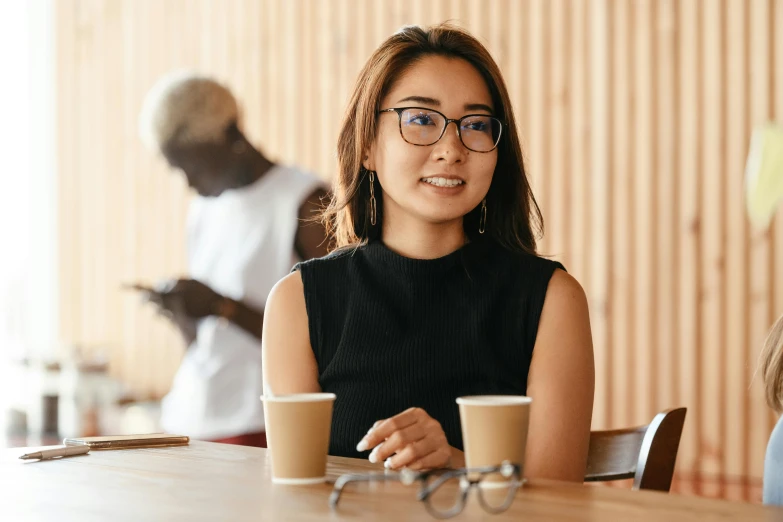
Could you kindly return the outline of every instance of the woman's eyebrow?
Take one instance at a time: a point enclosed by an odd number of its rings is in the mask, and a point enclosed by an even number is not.
[[[434,98],[423,96],[413,95],[415,96],[409,96],[399,100],[397,103],[408,102],[414,102],[437,107],[441,107],[441,102]],[[464,109],[468,111],[485,111],[491,114],[493,111],[491,107],[485,104],[479,103],[469,103],[464,105]]]
[[[413,95],[415,96],[409,96],[402,99],[397,102],[398,103],[409,101],[440,107],[441,104],[439,100],[429,97],[419,96]]]
[[[471,111],[476,110],[487,111],[485,112],[493,113],[493,111],[491,107],[485,104],[478,103],[480,104],[467,104],[464,106],[465,110]]]

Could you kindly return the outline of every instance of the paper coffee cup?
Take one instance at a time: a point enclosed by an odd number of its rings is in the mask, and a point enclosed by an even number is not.
[[[471,396],[458,398],[466,466],[470,468],[497,466],[506,461],[517,464],[524,470],[525,455],[532,399],[524,396]],[[486,487],[499,480],[487,480]]]
[[[313,393],[267,396],[260,397],[264,404],[264,411],[268,449],[272,464],[272,481],[277,484],[300,485],[323,483],[326,476],[326,463],[330,439],[333,403],[336,396],[331,393]]]

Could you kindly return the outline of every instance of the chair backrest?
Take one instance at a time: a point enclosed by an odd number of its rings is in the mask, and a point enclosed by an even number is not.
[[[671,486],[677,454],[686,414],[686,408],[677,408],[657,414],[649,425],[617,430],[595,431],[591,432],[587,471],[585,482],[634,479],[633,489],[643,489],[669,492]]]

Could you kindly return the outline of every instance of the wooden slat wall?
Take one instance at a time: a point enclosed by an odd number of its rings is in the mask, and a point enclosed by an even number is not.
[[[595,428],[646,423],[657,411],[680,404],[690,408],[679,459],[680,491],[755,500],[763,466],[764,445],[775,419],[764,404],[760,383],[753,376],[763,336],[783,309],[783,211],[768,231],[751,230],[743,209],[742,178],[751,127],[783,115],[783,0],[395,0],[60,0],[57,4],[62,339],[111,357],[113,371],[139,393],[158,397],[165,393],[183,350],[176,335],[131,296],[119,291],[120,282],[153,280],[184,272],[184,219],[189,196],[181,178],[168,172],[161,160],[143,149],[137,137],[137,116],[144,94],[158,76],[174,68],[196,68],[230,83],[244,107],[247,132],[271,155],[331,177],[335,170],[335,142],[342,111],[358,70],[374,48],[400,25],[454,20],[477,34],[494,54],[506,76],[521,125],[529,171],[548,226],[541,250],[561,260],[584,285],[590,299],[597,364]]]

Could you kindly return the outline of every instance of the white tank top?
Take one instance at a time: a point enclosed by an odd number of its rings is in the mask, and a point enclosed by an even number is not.
[[[216,198],[196,197],[192,202],[188,219],[188,260],[190,277],[203,282],[220,294],[262,310],[271,289],[299,260],[294,247],[300,205],[323,183],[315,176],[289,167],[276,165],[250,186],[225,192]],[[196,341],[189,347],[177,372],[171,389],[162,402],[161,423],[164,430],[198,439],[214,439],[261,431],[265,428],[262,405],[259,397],[263,394],[260,341],[236,325],[210,316],[198,322]]]

